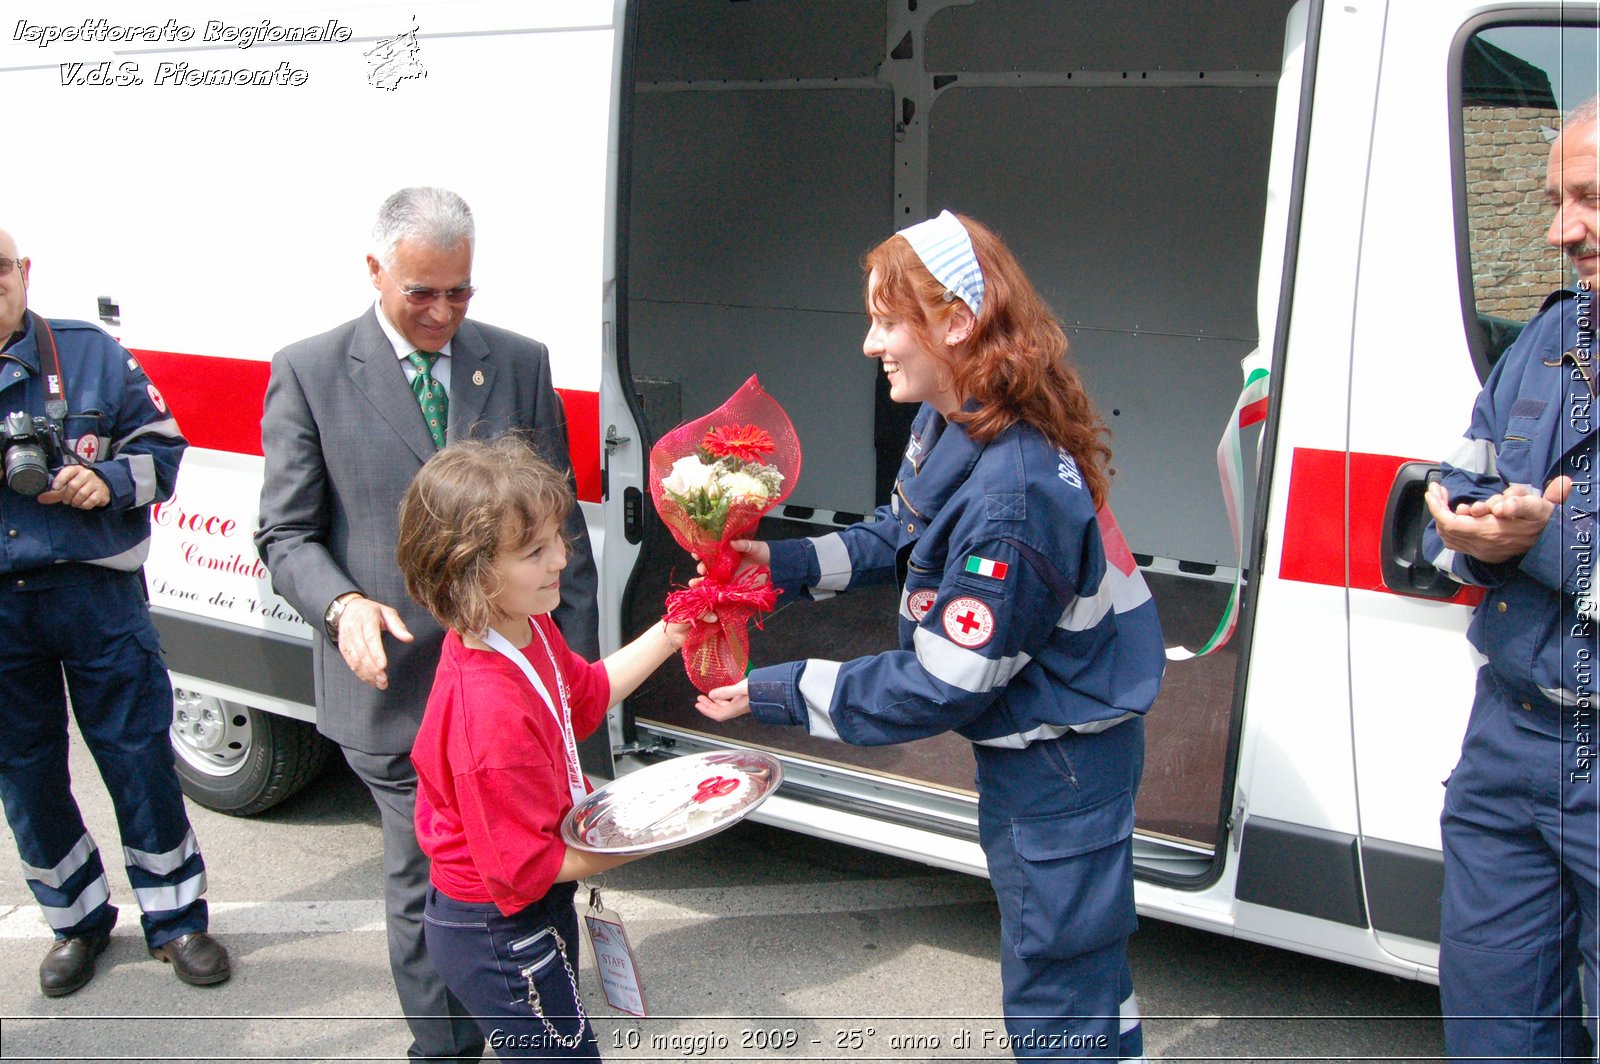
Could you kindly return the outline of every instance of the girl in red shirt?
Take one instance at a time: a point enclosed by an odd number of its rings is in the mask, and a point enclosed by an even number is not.
[[[463,440],[440,451],[420,470],[402,502],[398,557],[410,594],[448,629],[430,697],[412,755],[419,779],[414,819],[419,843],[432,862],[423,933],[430,958],[446,983],[474,1017],[499,1055],[599,1059],[596,1039],[578,997],[577,919],[573,903],[577,880],[631,859],[567,849],[558,830],[565,813],[587,792],[575,742],[600,726],[608,709],[681,648],[688,627],[661,622],[598,664],[570,652],[549,613],[559,602],[567,551],[560,529],[574,502],[565,478],[518,438],[508,435],[490,443]]]

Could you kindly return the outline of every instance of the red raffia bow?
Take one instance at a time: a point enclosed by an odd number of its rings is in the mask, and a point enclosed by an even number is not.
[[[724,659],[748,662],[749,654],[748,622],[753,620],[758,629],[763,626],[761,614],[773,609],[778,592],[766,582],[767,570],[763,567],[751,567],[735,575],[729,583],[717,583],[707,578],[695,586],[671,592],[666,599],[666,620],[670,623],[687,623],[692,627],[683,647],[685,670],[693,681],[703,676],[717,680],[711,687],[733,682],[739,678],[725,679]],[[701,619],[708,614],[715,615],[716,621],[708,622]]]
[[[801,470],[798,438],[785,412],[752,375],[730,399],[710,414],[671,430],[651,450],[651,493],[658,512],[678,543],[704,565],[706,576],[693,587],[672,591],[666,599],[667,622],[691,625],[681,653],[689,680],[703,692],[739,681],[747,670],[749,658],[748,622],[761,626],[760,614],[773,608],[778,592],[767,583],[768,569],[759,566],[737,571],[742,558],[728,546],[733,540],[749,538],[762,516],[787,498]],[[715,614],[716,622],[702,621],[705,614]]]

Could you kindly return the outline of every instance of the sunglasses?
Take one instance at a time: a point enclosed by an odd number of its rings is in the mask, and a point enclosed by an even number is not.
[[[409,304],[421,306],[431,304],[441,296],[452,305],[466,304],[476,292],[476,288],[470,285],[462,285],[446,290],[421,287],[403,289],[403,294]]]
[[[12,273],[13,269],[19,269],[25,260],[0,257],[0,278],[8,276]]]
[[[468,283],[445,290],[423,287],[409,287],[400,289],[409,304],[417,306],[430,305],[441,297],[454,306],[467,303],[473,296],[477,289]],[[4,271],[0,271],[2,277]],[[390,274],[392,280],[394,275]],[[387,269],[383,268],[387,274]]]

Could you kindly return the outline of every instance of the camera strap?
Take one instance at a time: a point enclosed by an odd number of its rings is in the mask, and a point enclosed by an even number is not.
[[[46,394],[45,413],[53,422],[60,423],[66,419],[68,410],[57,347],[52,331],[42,316],[30,310],[28,314],[34,325],[35,343],[40,359]]]

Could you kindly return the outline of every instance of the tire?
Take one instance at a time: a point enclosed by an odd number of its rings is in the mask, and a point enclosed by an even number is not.
[[[174,688],[174,718],[169,734],[184,795],[209,809],[237,816],[249,816],[268,810],[303,789],[325,765],[331,745],[307,723],[193,691]]]

